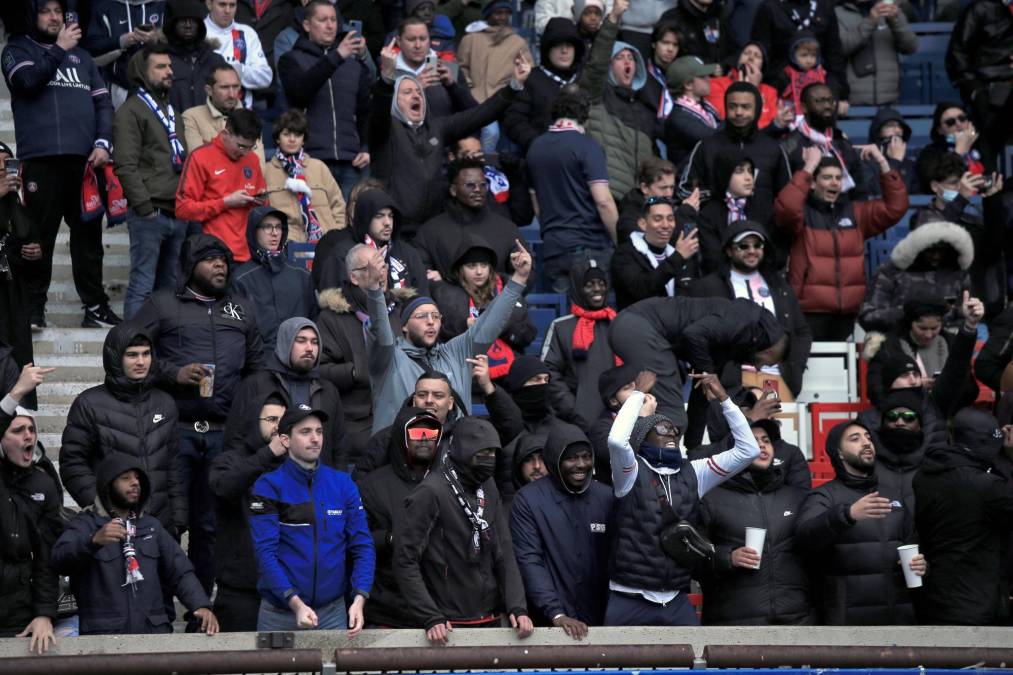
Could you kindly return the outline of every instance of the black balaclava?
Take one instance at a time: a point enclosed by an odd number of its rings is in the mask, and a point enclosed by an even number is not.
[[[522,355],[514,361],[505,379],[504,383],[512,398],[520,410],[525,420],[539,420],[549,415],[548,392],[548,385],[543,384],[524,386],[524,382],[537,375],[549,373],[548,369],[540,359],[531,355]]]
[[[910,389],[900,389],[891,391],[877,406],[883,417],[878,433],[880,439],[888,449],[898,454],[908,454],[921,448],[924,440],[924,430],[920,429],[916,431],[903,428],[892,428],[888,426],[885,416],[889,411],[899,408],[907,408],[918,415],[920,421],[924,424],[923,415],[923,395],[921,389],[914,388]]]

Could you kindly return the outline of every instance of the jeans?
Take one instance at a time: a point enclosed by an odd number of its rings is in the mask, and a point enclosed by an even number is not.
[[[180,423],[179,450],[178,456],[181,478],[188,496],[189,518],[188,526],[189,538],[188,554],[197,576],[207,595],[211,596],[215,577],[214,552],[216,521],[215,498],[208,484],[208,469],[213,460],[221,453],[223,446],[223,431],[212,431],[201,433],[194,431],[193,424]]]
[[[217,589],[213,610],[220,623],[221,632],[252,632],[257,630],[259,611],[262,600],[258,591],[232,588],[219,583]]]
[[[286,631],[301,630],[296,624],[296,617],[294,612],[287,608],[283,609],[277,607],[267,600],[262,600],[257,620],[257,631]],[[317,630],[347,629],[347,617],[343,598],[340,598],[324,606],[317,608],[313,608],[318,618]]]
[[[670,602],[663,605],[649,601],[643,597],[610,591],[608,599],[604,623],[608,626],[698,626],[699,622],[695,609],[690,603],[686,592],[681,592]]]
[[[499,123],[494,121],[481,129],[480,138],[483,152],[487,154],[492,154],[497,152],[498,144],[501,132]]]
[[[369,176],[369,170],[368,166],[362,169],[355,168],[350,161],[344,161],[328,160],[326,163],[332,175],[342,191],[343,198],[347,204],[351,190],[357,183]]]
[[[132,213],[128,221],[130,263],[131,267],[124,305],[124,319],[130,320],[153,291],[165,288],[174,289],[177,282],[179,254],[189,227],[188,222],[168,217],[156,211],[152,217],[142,217]]]

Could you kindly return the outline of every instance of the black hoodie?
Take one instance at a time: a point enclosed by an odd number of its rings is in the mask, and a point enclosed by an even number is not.
[[[884,149],[879,138],[881,128],[888,122],[894,122],[900,124],[902,131],[902,138],[905,143],[909,142],[912,135],[912,129],[897,110],[889,106],[883,106],[878,109],[869,126],[868,143],[880,145],[880,150]],[[914,159],[909,154],[902,160],[897,160],[891,157],[883,151],[891,168],[900,172],[909,194],[919,194],[921,191]],[[880,198],[879,172],[875,163],[870,160],[865,162],[864,174],[865,180],[864,191],[872,198]]]
[[[178,446],[177,407],[171,395],[155,387],[159,365],[154,353],[154,340],[149,332],[129,321],[112,328],[106,336],[103,349],[104,383],[86,390],[77,397],[71,406],[63,433],[59,459],[60,475],[68,491],[80,507],[88,507],[94,503],[100,482],[96,479],[96,469],[105,458],[114,453],[132,457],[143,467],[151,485],[149,512],[166,527],[187,525],[188,508],[185,489],[177,460]],[[139,381],[129,380],[122,369],[123,354],[135,337],[145,338],[152,346],[152,360],[147,376]]]
[[[404,241],[400,235],[403,220],[401,212],[392,197],[382,189],[370,188],[360,193],[356,201],[353,219],[350,228],[329,231],[317,245],[324,247],[324,256],[314,267],[320,269],[319,278],[315,280],[317,290],[340,287],[347,278],[345,259],[348,252],[357,244],[366,243],[372,218],[382,209],[389,208],[393,211],[393,225],[390,241],[386,247],[385,258],[388,265],[388,291],[400,288],[413,288],[421,295],[429,295],[429,286],[426,271],[418,252],[413,245]]]
[[[406,611],[392,565],[396,543],[393,538],[395,523],[403,515],[405,499],[430,471],[431,467],[410,466],[407,460],[406,429],[410,424],[424,419],[440,427],[438,419],[421,408],[405,407],[398,414],[392,426],[388,444],[388,464],[370,473],[358,484],[377,556],[374,582],[366,608],[367,622],[386,627],[409,628],[414,626],[410,612]],[[440,462],[437,454],[433,464]]]
[[[211,254],[224,255],[230,269],[233,257],[226,244],[212,235],[200,234],[189,238],[183,245],[180,255],[180,271],[176,291],[165,289],[157,291],[144,303],[132,321],[145,333],[152,336],[161,374],[161,383],[173,394],[180,412],[180,421],[192,424],[197,421],[224,422],[231,406],[233,397],[242,377],[261,368],[264,358],[262,339],[252,314],[257,309],[244,297],[235,297],[226,289],[222,296],[209,301],[200,300],[187,286],[198,262]],[[179,369],[190,363],[215,364],[213,394],[210,398],[202,398],[197,385],[177,385],[176,379]]]
[[[207,33],[203,18],[207,15],[206,5],[198,0],[170,0],[167,4],[165,12],[164,31],[169,47],[173,77],[170,100],[178,120],[188,108],[205,104],[207,96],[204,88],[210,72],[219,65],[225,65],[225,61],[206,40]],[[184,43],[176,35],[175,26],[181,19],[193,19],[198,22],[197,37],[191,42]]]

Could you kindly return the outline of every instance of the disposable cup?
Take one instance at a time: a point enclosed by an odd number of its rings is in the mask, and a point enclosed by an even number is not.
[[[910,562],[919,552],[919,548],[917,544],[901,546],[897,548],[904,577],[907,588],[917,588],[922,587],[923,583],[922,577],[914,573],[910,568]]]
[[[745,527],[745,546],[754,550],[762,557],[763,548],[766,532],[765,528]],[[756,563],[755,569],[760,569],[760,563]]]

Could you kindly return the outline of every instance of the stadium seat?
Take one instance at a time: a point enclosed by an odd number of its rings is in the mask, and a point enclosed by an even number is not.
[[[896,245],[896,241],[879,239],[869,239],[865,245],[866,253],[866,257],[865,264],[867,281],[871,281],[876,270],[884,263],[889,260],[892,249]]]
[[[304,266],[307,270],[312,270],[313,262],[315,251],[315,244],[300,242],[287,242],[288,259],[292,264]]]
[[[806,370],[803,377],[802,389],[797,399],[798,403],[835,402],[854,402],[858,401],[857,386],[857,354],[854,342],[813,342]]]
[[[812,459],[810,463],[810,468],[813,478],[814,487],[833,479],[835,475],[832,465],[825,449],[827,437],[831,428],[842,421],[855,418],[861,412],[870,406],[857,402],[847,403],[814,403],[809,406],[809,413],[811,420],[811,441]]]

